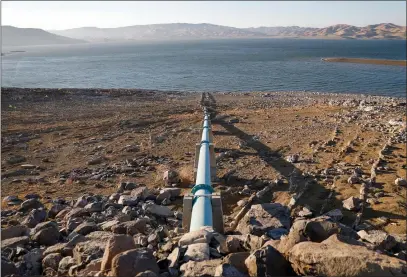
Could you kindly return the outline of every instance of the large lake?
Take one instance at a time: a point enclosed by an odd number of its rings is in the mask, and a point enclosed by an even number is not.
[[[406,60],[406,40],[330,40],[308,39],[247,39],[243,40],[218,40],[173,42],[82,44],[76,45],[6,48],[2,47],[5,54],[2,58],[2,87],[76,88],[136,88],[166,90],[197,91],[301,91],[355,93],[395,96],[404,96],[406,92],[406,67],[398,66],[340,63],[328,63],[320,60],[325,57],[350,57]],[[11,50],[22,50],[26,52],[8,52]]]

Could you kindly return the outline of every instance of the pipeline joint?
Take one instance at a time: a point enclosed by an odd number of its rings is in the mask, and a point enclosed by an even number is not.
[[[194,194],[195,194],[195,192],[202,189],[205,190],[210,191],[208,192],[213,193],[214,191],[214,190],[211,185],[205,184],[199,184],[195,185],[191,190],[191,193]]]

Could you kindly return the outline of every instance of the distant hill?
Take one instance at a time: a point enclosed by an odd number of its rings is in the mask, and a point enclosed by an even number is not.
[[[83,43],[86,41],[66,37],[47,32],[41,29],[29,28],[19,28],[11,26],[1,26],[2,36],[2,46],[20,46],[39,45],[68,44]]]
[[[52,33],[73,38],[91,41],[116,41],[139,40],[155,40],[200,39],[223,38],[239,38],[264,37],[265,35],[261,33],[237,28],[203,23],[202,24],[174,23],[172,24],[162,24],[142,25],[114,28],[106,28],[86,27],[57,31],[50,31]]]
[[[382,24],[370,25],[363,27],[359,27],[343,24],[339,24],[323,28],[311,28],[294,26],[288,27],[269,27],[247,28],[245,30],[264,33],[270,36],[289,37],[308,37],[331,38],[343,38],[366,39],[406,39],[406,26],[400,26],[390,23],[380,23]]]
[[[82,43],[87,41],[92,42],[124,41],[145,40],[177,40],[200,39],[233,38],[258,38],[277,37],[318,38],[336,38],[359,39],[406,39],[406,27],[397,25],[390,23],[384,23],[362,27],[358,27],[344,24],[339,24],[323,28],[297,27],[299,26],[278,27],[237,28],[204,23],[200,24],[178,23],[172,24],[161,24],[141,25],[113,28],[108,28],[86,27],[56,31],[45,31],[41,29],[25,28],[18,28],[10,26],[2,26],[2,46],[9,46],[39,45],[56,44],[69,44]]]

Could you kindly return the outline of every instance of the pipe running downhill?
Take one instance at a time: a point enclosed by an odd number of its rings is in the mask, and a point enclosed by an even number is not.
[[[210,118],[206,108],[204,108],[204,119],[202,135],[200,146],[199,156],[195,186],[193,187],[192,192],[194,194],[191,218],[190,227],[190,231],[198,230],[204,226],[213,226],[212,209],[212,194],[213,190],[211,182],[210,148],[210,143],[212,143],[210,133],[211,131]]]

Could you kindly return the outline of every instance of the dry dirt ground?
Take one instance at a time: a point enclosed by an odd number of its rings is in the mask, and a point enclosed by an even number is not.
[[[15,195],[23,199],[27,193],[37,193],[44,198],[75,198],[87,192],[107,195],[116,191],[119,182],[128,181],[144,184],[151,188],[163,187],[162,172],[170,168],[179,172],[184,193],[188,193],[193,182],[193,168],[195,144],[199,142],[203,115],[199,105],[200,94],[138,90],[25,89],[3,88],[1,108],[2,161],[1,174],[1,196]],[[236,202],[249,197],[241,192],[246,184],[251,192],[262,189],[266,184],[278,178],[283,180],[265,200],[288,204],[293,193],[301,191],[306,182],[309,186],[292,212],[296,212],[305,204],[317,215],[338,207],[344,214],[343,222],[351,225],[357,213],[342,209],[342,201],[352,196],[358,197],[361,183],[348,184],[348,179],[357,166],[363,170],[362,179],[368,179],[373,161],[378,159],[380,151],[389,139],[403,129],[405,138],[405,100],[347,95],[302,93],[214,93],[217,103],[217,114],[213,121],[213,130],[219,182],[214,185],[216,191],[221,191],[226,223],[230,220],[239,209]],[[406,187],[395,186],[395,178],[406,176],[406,141],[398,139],[383,154],[376,181],[369,196],[374,200],[366,208],[363,220],[374,227],[392,233],[406,234]],[[298,153],[300,158],[296,163],[287,162],[285,157]],[[389,120],[401,120],[404,126],[388,124]],[[182,203],[178,202],[172,208],[182,210]],[[3,203],[2,209],[14,209]],[[332,188],[332,199],[327,201]]]

